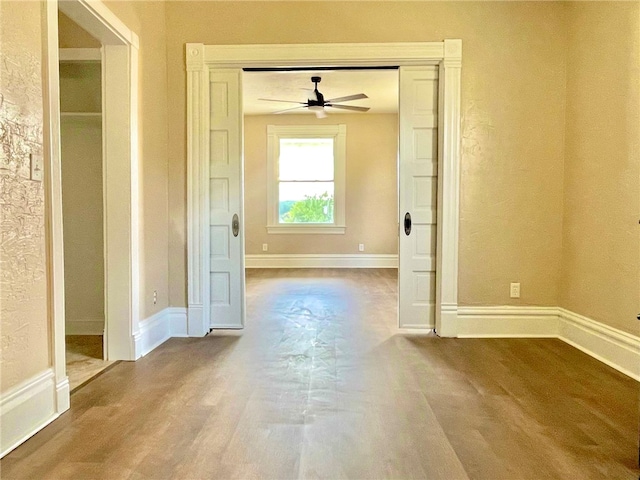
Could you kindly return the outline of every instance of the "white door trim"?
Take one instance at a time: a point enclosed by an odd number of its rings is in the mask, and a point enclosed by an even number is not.
[[[110,95],[103,95],[103,139],[104,144],[103,155],[105,182],[105,264],[108,268],[105,285],[107,337],[109,341],[107,355],[109,359],[134,360],[133,338],[138,328],[139,302],[138,142],[137,138],[138,122],[138,36],[130,30],[99,0],[44,1],[46,12],[46,56],[45,113],[44,122],[46,158],[47,226],[48,235],[50,320],[53,331],[52,360],[57,388],[57,415],[69,408],[69,391],[66,373],[64,287],[64,263],[60,158],[59,54],[58,45],[58,8],[103,43],[103,62],[107,62],[102,75],[122,79]]]
[[[229,45],[207,45],[195,43],[186,44],[187,95],[187,228],[189,335],[199,336],[206,332],[205,324],[208,320],[208,298],[209,294],[208,261],[209,250],[207,230],[208,181],[203,176],[208,158],[208,146],[205,141],[209,107],[206,97],[208,69],[278,66],[407,66],[440,65],[440,104],[438,124],[439,135],[438,236],[436,282],[436,332],[442,336],[457,336],[458,246],[460,149],[460,87],[462,40],[448,39],[441,42],[368,44]]]

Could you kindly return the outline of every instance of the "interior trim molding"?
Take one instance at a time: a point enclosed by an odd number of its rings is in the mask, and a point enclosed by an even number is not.
[[[238,71],[243,68],[314,66],[393,66],[397,67],[439,65],[438,149],[437,250],[435,317],[436,330],[440,336],[457,337],[458,259],[459,241],[461,145],[461,89],[462,39],[445,39],[438,42],[326,44],[210,45],[199,43],[185,43],[187,131],[187,292],[189,311],[202,311],[202,318],[189,318],[189,325],[203,332],[210,323],[210,274],[208,269],[210,256],[209,227],[209,198],[210,180],[208,174],[210,100],[208,96],[210,71],[223,68]]]
[[[76,62],[94,62],[99,63],[102,59],[102,48],[59,48],[59,61],[71,63]]]
[[[557,338],[584,352],[626,375],[640,382],[640,337],[628,333],[563,308],[552,307],[485,306],[473,307],[458,307],[458,337],[463,338],[532,338],[536,337]]]
[[[0,443],[0,457],[4,456],[54,420],[59,416],[58,401],[59,391],[56,385],[54,368],[47,369],[2,394],[0,398]]]
[[[66,335],[104,335],[105,323],[104,318],[96,318],[74,319],[67,318],[65,324],[65,331]]]
[[[152,351],[170,338],[175,337],[187,337],[187,312],[186,308],[176,307],[168,307],[139,322],[139,331],[134,334],[134,347],[136,360],[146,355]]]
[[[253,254],[245,256],[245,262],[246,268],[264,268],[268,269],[275,268],[398,268],[398,254]]]
[[[563,308],[559,308],[559,338],[604,363],[640,382],[640,338],[628,333],[601,323]]]
[[[554,338],[558,337],[558,308],[552,307],[489,306],[467,307],[458,306],[458,338],[525,338],[548,337]]]

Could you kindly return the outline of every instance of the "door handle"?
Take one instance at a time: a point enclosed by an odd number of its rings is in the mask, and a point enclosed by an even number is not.
[[[411,215],[408,211],[405,215],[404,220],[404,230],[406,235],[409,236],[411,232],[412,223],[411,219]]]
[[[240,227],[238,214],[234,214],[233,218],[232,219],[232,232],[234,237],[237,237],[239,233],[239,229]]]

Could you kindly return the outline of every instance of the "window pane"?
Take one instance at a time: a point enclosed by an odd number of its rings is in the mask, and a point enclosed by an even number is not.
[[[334,182],[279,182],[279,223],[334,223]]]
[[[280,143],[279,166],[279,180],[313,180],[330,181],[334,179],[333,138],[291,139],[280,138]]]

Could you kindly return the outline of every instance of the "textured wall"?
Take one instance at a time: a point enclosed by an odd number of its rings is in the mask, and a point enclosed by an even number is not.
[[[169,105],[169,157],[171,298],[171,305],[185,305],[186,279],[186,205],[185,86],[184,43],[189,42],[212,44],[387,42],[435,41],[447,38],[461,38],[463,43],[462,98],[462,155],[459,293],[460,304],[499,305],[557,305],[561,250],[566,48],[564,4],[552,2],[170,2],[166,4]],[[509,282],[522,282],[522,299],[509,299]],[[309,18],[331,18],[326,22],[310,22]]]
[[[638,208],[640,204],[640,93],[640,10],[638,2],[577,2],[569,5],[566,141],[563,241],[563,263],[561,287],[561,306],[586,316],[636,334],[640,333],[635,315],[640,311],[640,273],[638,226]]]
[[[43,118],[42,85],[41,3],[37,2],[4,2],[0,3],[0,164],[0,288],[1,374],[0,391],[5,391],[50,366],[45,241],[44,183],[30,180],[29,154],[42,155],[42,134]]]
[[[262,243],[268,243],[270,254],[303,254],[307,253],[348,254],[358,253],[358,243],[365,243],[366,254],[397,254],[397,176],[396,169],[398,146],[397,115],[350,115],[336,114],[320,121],[313,119],[313,123],[330,124],[347,124],[346,176],[346,233],[342,235],[300,235],[266,234],[267,216],[266,200],[267,196],[267,124],[304,125],[310,122],[307,115],[268,116],[245,116],[245,241],[247,254],[262,254]]]

